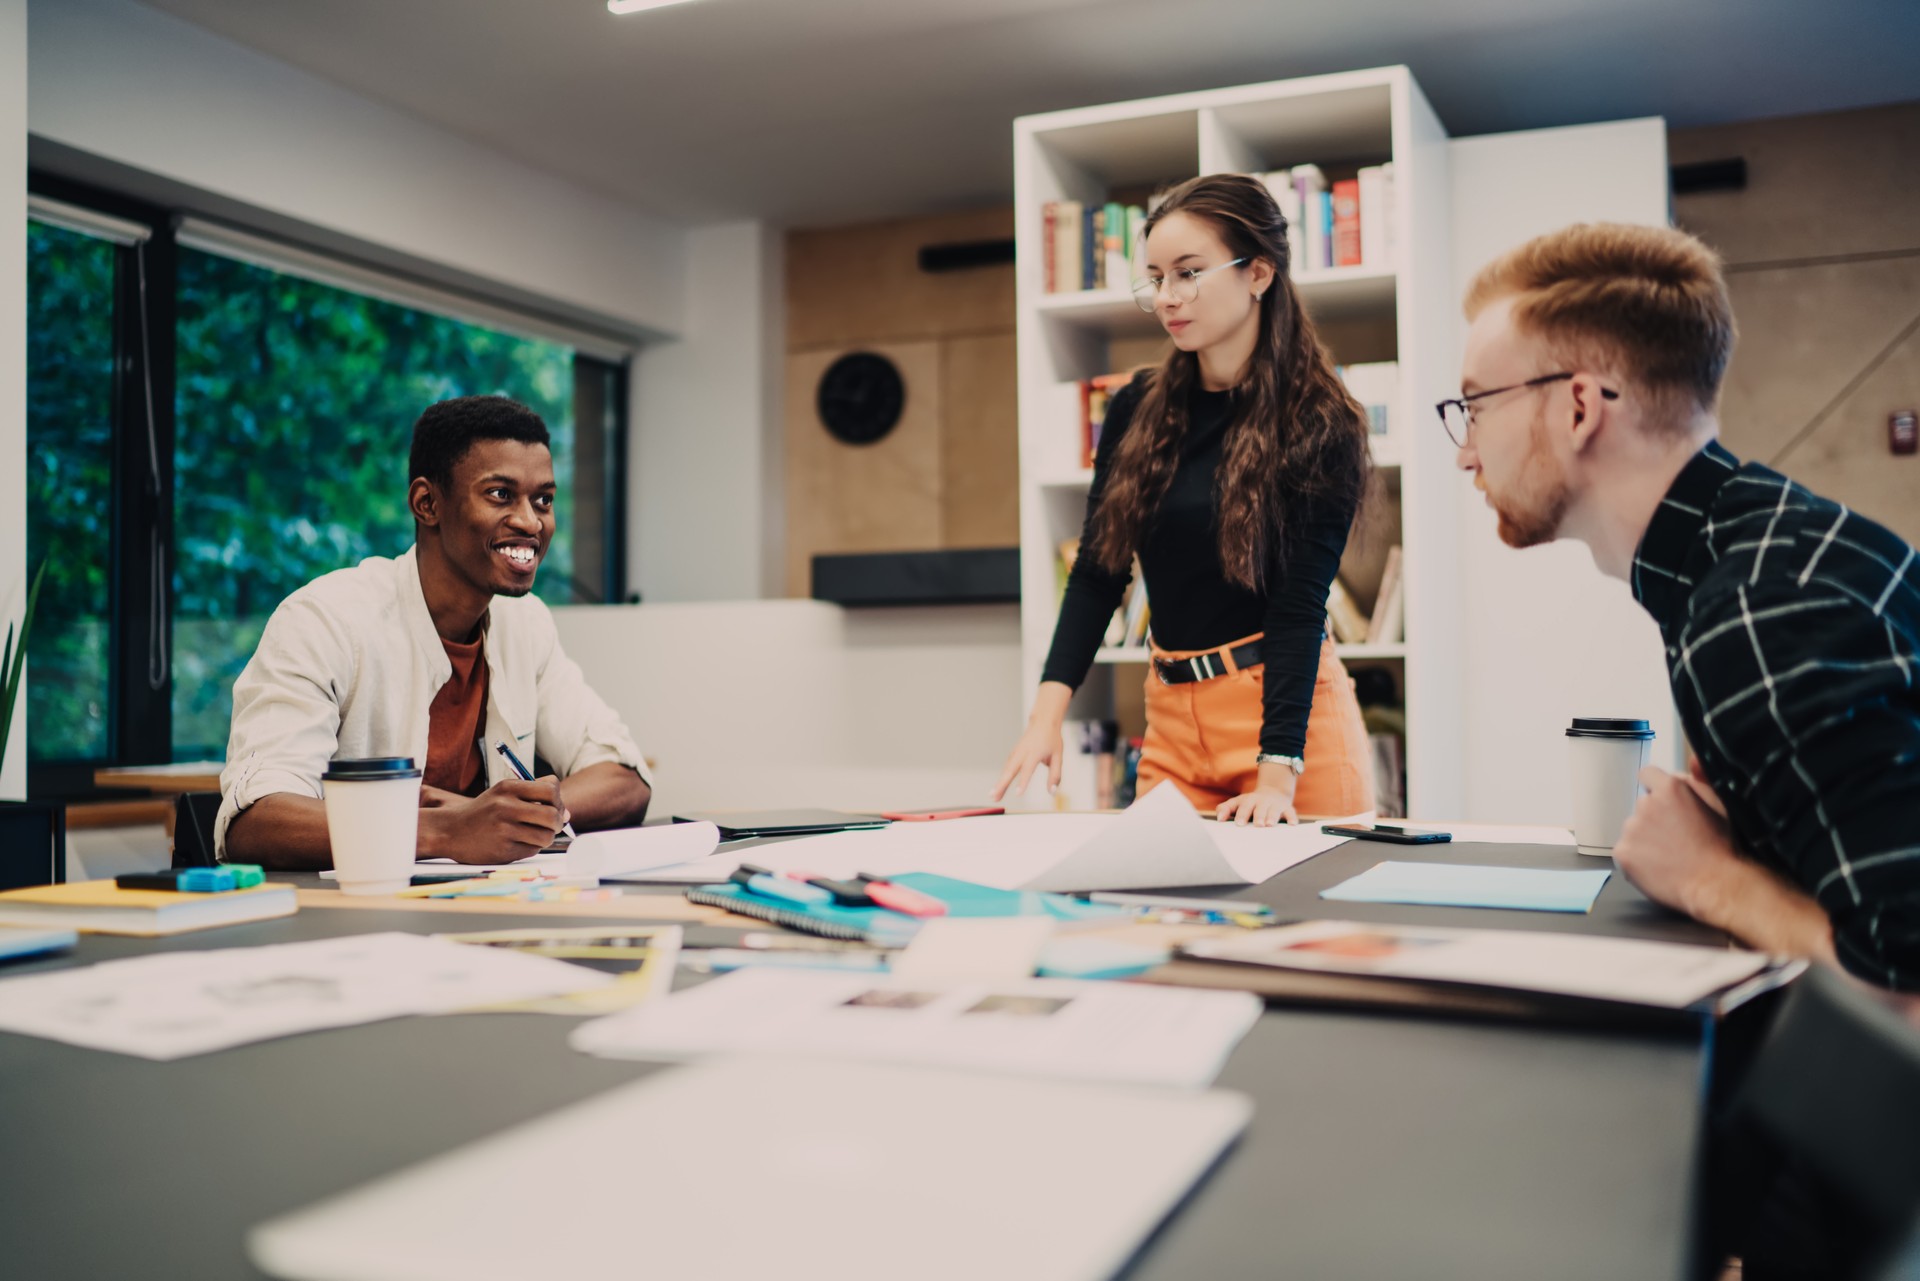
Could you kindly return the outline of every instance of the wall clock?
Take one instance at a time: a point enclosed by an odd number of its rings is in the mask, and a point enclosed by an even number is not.
[[[829,433],[841,442],[852,445],[873,444],[888,435],[899,422],[905,399],[904,381],[897,367],[887,357],[871,352],[853,352],[836,359],[823,373],[816,394],[817,414]]]

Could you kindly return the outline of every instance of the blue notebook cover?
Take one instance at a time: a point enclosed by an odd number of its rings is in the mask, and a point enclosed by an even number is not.
[[[903,945],[918,928],[921,920],[883,908],[830,905],[802,905],[758,895],[737,883],[688,889],[689,901],[719,907],[801,931],[837,938],[861,939],[885,946]],[[906,873],[889,879],[904,887],[932,896],[947,904],[949,917],[1050,916],[1059,920],[1129,920],[1125,909],[1037,891],[1006,890],[929,873]]]

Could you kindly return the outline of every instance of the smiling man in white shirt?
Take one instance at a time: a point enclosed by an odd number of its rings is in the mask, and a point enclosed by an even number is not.
[[[494,864],[545,848],[569,819],[579,831],[639,823],[652,796],[642,754],[617,715],[598,697],[563,651],[548,607],[529,592],[553,535],[555,482],[546,424],[528,407],[500,396],[475,396],[435,403],[415,423],[409,461],[409,506],[416,522],[416,545],[396,559],[374,557],[308,583],[275,609],[252,659],[235,683],[233,720],[214,840],[221,859],[291,870],[332,865],[320,779],[330,760],[411,755],[424,769],[418,855]],[[523,782],[491,744],[504,743],[525,763],[539,753],[558,773]]]

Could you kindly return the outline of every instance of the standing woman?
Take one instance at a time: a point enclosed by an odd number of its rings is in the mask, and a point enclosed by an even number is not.
[[[1147,728],[1138,776],[1139,792],[1170,779],[1195,806],[1226,820],[1263,826],[1308,815],[1347,815],[1374,807],[1370,748],[1353,689],[1326,630],[1326,602],[1352,523],[1371,476],[1364,414],[1339,379],[1289,278],[1286,222],[1264,186],[1248,177],[1218,174],[1175,187],[1145,223],[1146,279],[1135,284],[1136,299],[1164,325],[1175,348],[1157,369],[1145,371],[1112,398],[1104,419],[1079,555],[1071,571],[1031,720],[1009,757],[994,799],[1046,766],[1050,790],[1061,778],[1063,722],[1072,693],[1085,677],[1138,556],[1150,601],[1152,645],[1146,688]]]

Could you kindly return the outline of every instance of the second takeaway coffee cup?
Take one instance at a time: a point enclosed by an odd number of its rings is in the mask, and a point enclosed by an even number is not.
[[[341,892],[352,895],[392,894],[409,887],[416,855],[422,773],[410,756],[333,761],[321,778],[334,867]]]
[[[1609,856],[1642,792],[1637,775],[1647,763],[1650,744],[1655,736],[1648,721],[1642,719],[1574,718],[1567,732],[1572,787],[1574,839],[1581,853]]]

